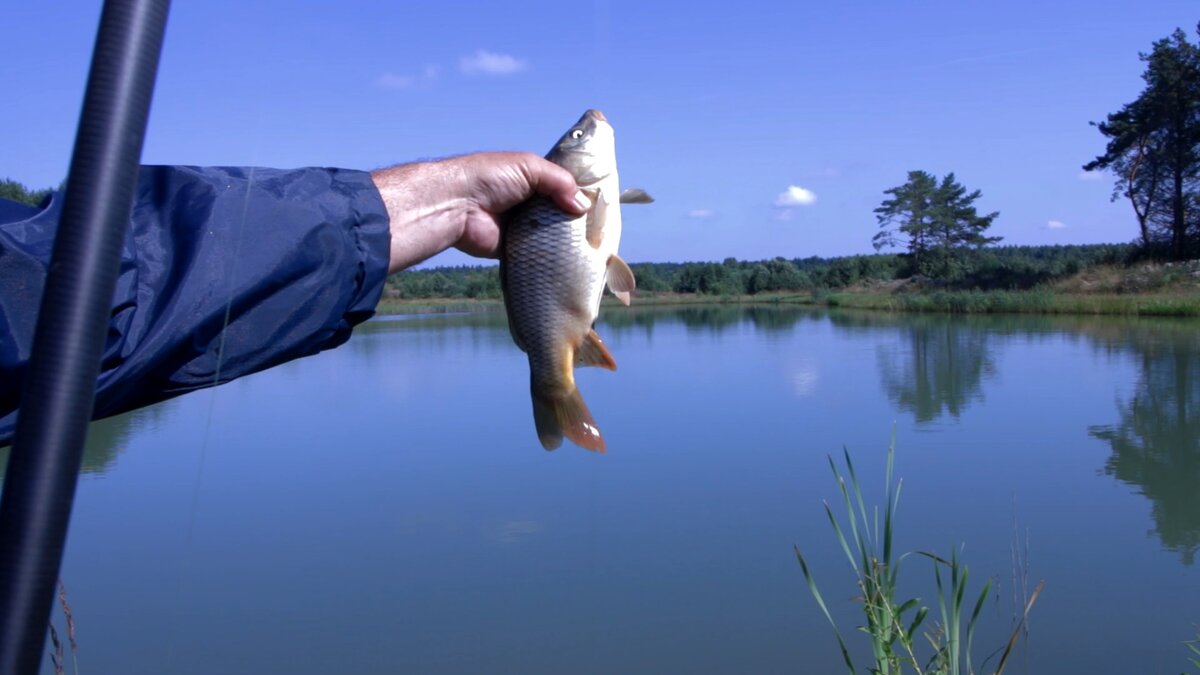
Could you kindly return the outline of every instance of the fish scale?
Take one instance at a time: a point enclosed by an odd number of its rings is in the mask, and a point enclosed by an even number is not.
[[[559,376],[566,368],[565,356],[557,345],[568,344],[576,348],[591,328],[591,305],[598,305],[604,281],[604,266],[593,263],[586,237],[586,217],[573,218],[545,200],[539,199],[529,205],[524,213],[515,219],[506,231],[508,259],[530,261],[530,264],[507,264],[506,284],[510,298],[510,325],[516,343],[529,354],[532,380],[539,385],[557,388],[570,383],[562,382]]]

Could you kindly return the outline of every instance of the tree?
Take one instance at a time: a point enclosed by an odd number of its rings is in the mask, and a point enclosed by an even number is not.
[[[1139,58],[1148,65],[1142,76],[1146,86],[1137,99],[1108,116],[1104,122],[1092,122],[1108,140],[1105,153],[1083,167],[1087,171],[1110,170],[1116,178],[1112,199],[1129,198],[1137,219],[1143,246],[1150,248],[1158,244],[1166,245],[1174,258],[1183,259],[1200,249],[1200,45],[1190,44],[1184,31],[1177,29],[1171,36],[1155,42],[1150,54],[1140,53]]]
[[[19,182],[6,178],[0,181],[0,198],[35,206],[39,205],[44,198],[54,191],[51,189],[31,190]]]
[[[874,210],[881,230],[872,239],[876,250],[886,247],[906,247],[913,260],[914,269],[921,274],[949,281],[956,280],[965,268],[965,252],[999,241],[1000,237],[988,237],[983,234],[1000,213],[994,212],[980,217],[973,203],[982,195],[979,189],[968,194],[965,187],[957,182],[953,173],[947,174],[939,183],[933,175],[923,171],[909,171],[907,183],[884,191],[890,197]]]

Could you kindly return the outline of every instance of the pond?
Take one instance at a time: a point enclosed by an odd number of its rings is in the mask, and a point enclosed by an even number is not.
[[[80,668],[87,673],[845,672],[832,631],[809,593],[792,549],[801,546],[861,668],[868,658],[853,578],[822,507],[840,499],[826,457],[850,450],[869,501],[881,502],[886,451],[895,434],[896,474],[904,480],[896,534],[900,551],[958,552],[970,568],[972,589],[994,580],[976,639],[976,663],[1008,641],[1015,608],[1040,580],[1046,581],[1011,672],[1177,673],[1188,668],[1186,646],[1200,620],[1200,330],[1195,322],[1103,318],[961,317],[830,312],[761,306],[607,309],[597,327],[619,364],[619,371],[581,370],[579,385],[607,440],[607,455],[571,447],[543,452],[533,429],[526,361],[511,342],[502,314],[379,318],[337,350],[94,425],[62,572],[78,631]],[[930,561],[912,556],[903,563],[904,592],[936,608]]]

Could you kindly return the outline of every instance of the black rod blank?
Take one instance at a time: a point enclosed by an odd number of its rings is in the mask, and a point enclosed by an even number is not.
[[[106,0],[102,12],[68,176],[64,205],[48,271],[30,361],[25,376],[16,428],[0,501],[0,675],[32,675],[39,670],[91,413],[124,237],[128,228],[144,136],[170,0]]]

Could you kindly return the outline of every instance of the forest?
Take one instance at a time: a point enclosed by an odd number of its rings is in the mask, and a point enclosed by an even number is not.
[[[746,261],[728,258],[721,262],[645,263],[630,264],[637,280],[639,293],[679,293],[718,296],[755,295],[772,292],[797,292],[844,289],[851,286],[911,279],[927,287],[991,290],[1023,290],[1076,273],[1096,265],[1125,265],[1137,260],[1141,250],[1133,244],[990,247],[964,253],[958,278],[950,282],[920,275],[910,254],[880,254],[825,258],[816,257]],[[409,270],[390,277],[385,295],[400,299],[437,298],[496,299],[502,297],[497,265],[479,265]]]

